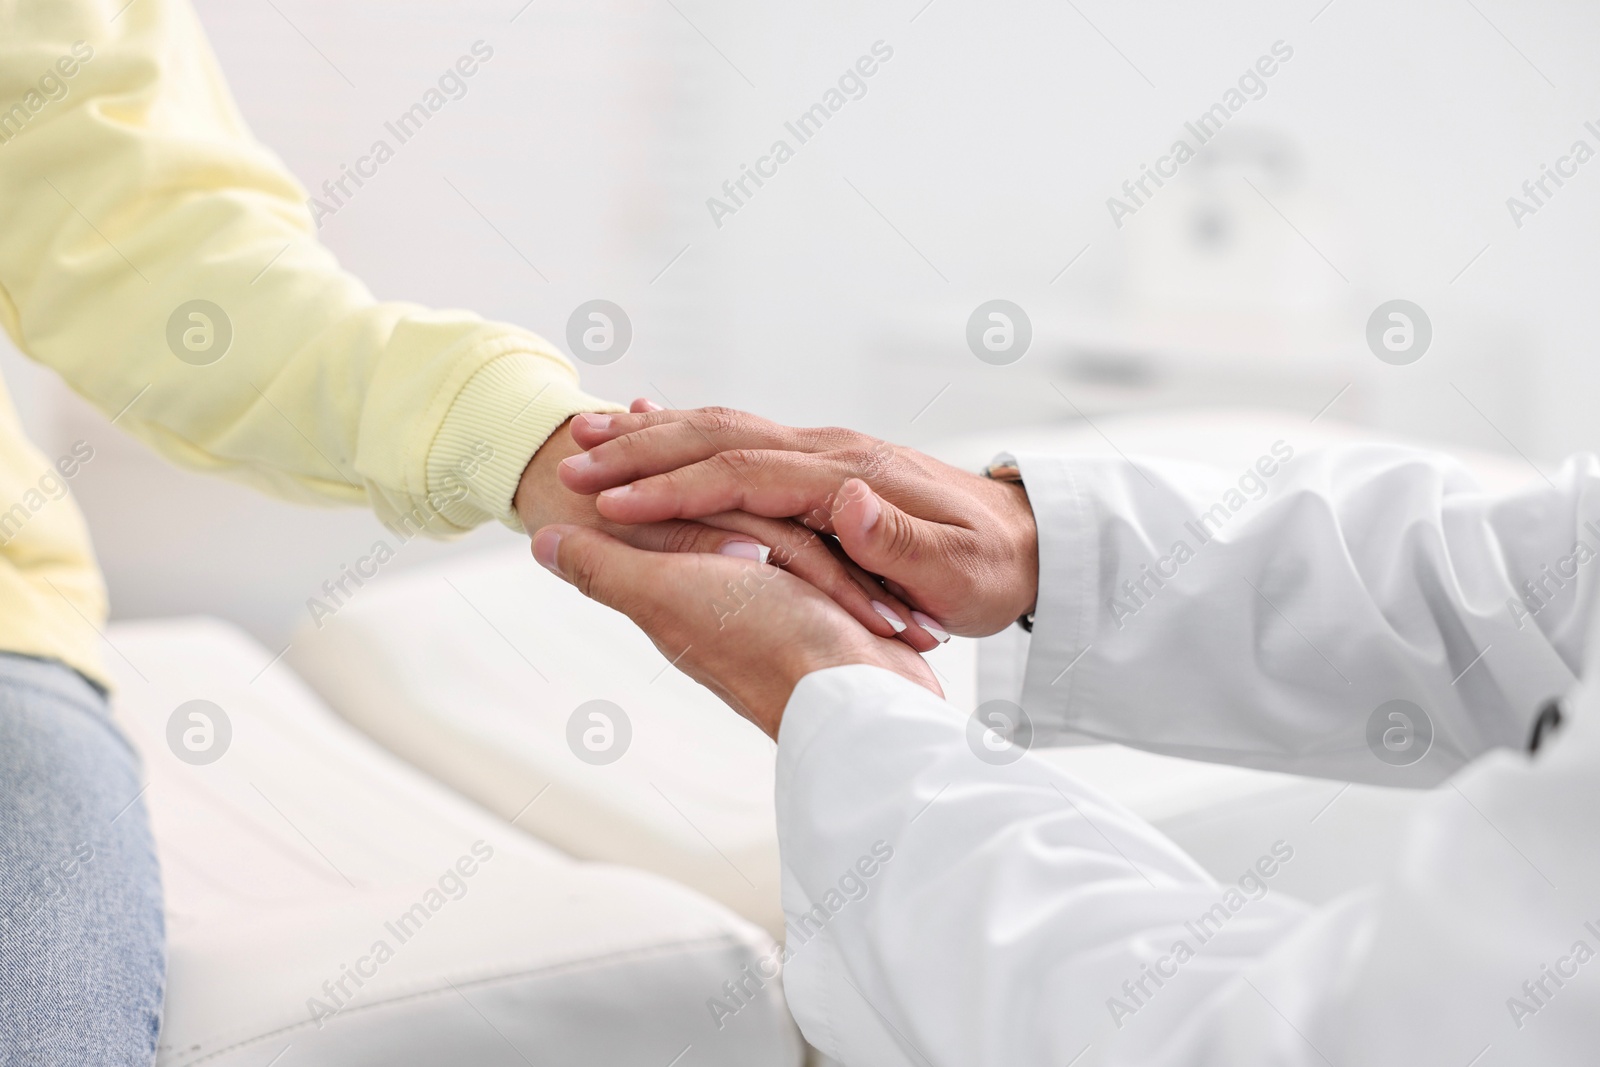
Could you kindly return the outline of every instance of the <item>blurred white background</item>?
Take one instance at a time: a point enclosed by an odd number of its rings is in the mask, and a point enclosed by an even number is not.
[[[800,424],[839,423],[918,446],[968,431],[1189,406],[1269,407],[1525,455],[1549,470],[1565,452],[1600,447],[1593,406],[1600,162],[1589,163],[1518,229],[1505,202],[1582,137],[1600,99],[1600,8],[1570,0],[1474,0],[1145,3],[948,0],[774,5],[710,0],[199,0],[200,13],[247,120],[311,191],[352,163],[478,39],[494,57],[320,232],[379,297],[463,307],[534,328],[563,346],[570,311],[597,296],[618,302],[633,320],[634,345],[615,365],[582,368],[588,389],[624,402],[639,394],[676,407],[722,402]],[[235,620],[276,649],[306,616],[305,599],[384,531],[366,513],[304,510],[166,466],[14,351],[0,360],[30,433],[50,456],[85,438],[98,455],[71,484],[89,518],[118,617],[203,612]],[[1294,55],[1174,180],[1118,229],[1105,204],[1281,40]],[[879,40],[894,56],[745,206],[716,226],[705,202],[758,157]],[[968,351],[964,330],[975,306],[994,297],[1015,301],[1032,317],[1035,340],[1021,362],[989,367]],[[1433,320],[1433,347],[1410,367],[1379,363],[1364,340],[1368,315],[1394,297],[1416,301]],[[497,527],[448,546],[412,542],[383,574],[512,536]]]

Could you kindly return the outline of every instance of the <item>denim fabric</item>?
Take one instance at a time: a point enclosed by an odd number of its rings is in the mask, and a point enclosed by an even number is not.
[[[149,1065],[154,1062],[165,977],[164,925],[160,875],[144,805],[139,760],[112,722],[104,696],[73,670],[53,662],[0,652],[0,1065]]]

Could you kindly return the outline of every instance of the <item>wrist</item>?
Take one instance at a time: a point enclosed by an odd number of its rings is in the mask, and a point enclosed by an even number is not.
[[[513,497],[513,508],[529,534],[555,520],[549,503],[553,491],[567,491],[557,480],[557,468],[561,461],[582,450],[573,439],[569,429],[570,418],[561,423],[549,436],[530,459],[523,471]]]
[[[814,648],[805,648],[789,644],[775,665],[777,680],[783,703],[787,703],[788,698],[805,677],[818,671],[855,662],[866,662],[866,657],[851,658],[846,656],[830,655],[821,652]]]
[[[1012,618],[1018,618],[1036,611],[1038,595],[1039,567],[1038,528],[1026,488],[1020,480],[999,483],[1005,489],[1009,507],[1007,527],[1010,533],[1012,562],[1010,571],[1011,577],[1005,586],[1014,594],[1008,609]]]

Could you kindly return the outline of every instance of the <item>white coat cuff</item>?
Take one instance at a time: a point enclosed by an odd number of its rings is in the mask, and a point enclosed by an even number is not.
[[[1095,637],[1100,557],[1094,503],[1103,487],[1087,485],[1098,469],[1095,465],[1076,463],[1071,457],[1027,452],[1015,454],[1034,514],[1038,533],[1039,569],[1037,602],[1022,691],[1022,705],[1032,721],[1034,744],[1049,746],[1082,739],[1067,728],[1067,712],[1081,677],[1091,664],[1086,653]]]

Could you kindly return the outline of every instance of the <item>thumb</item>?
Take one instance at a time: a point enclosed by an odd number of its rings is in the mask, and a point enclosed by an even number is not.
[[[834,531],[846,553],[861,567],[903,587],[915,598],[919,592],[942,586],[941,575],[949,568],[941,548],[946,538],[939,524],[911,516],[878,495],[861,479],[849,479],[834,500],[831,520]]]
[[[586,596],[632,617],[653,601],[654,595],[661,591],[661,571],[669,557],[631,547],[609,534],[586,527],[571,525],[550,525],[537,530],[532,542],[532,552],[538,562],[574,586]]]

